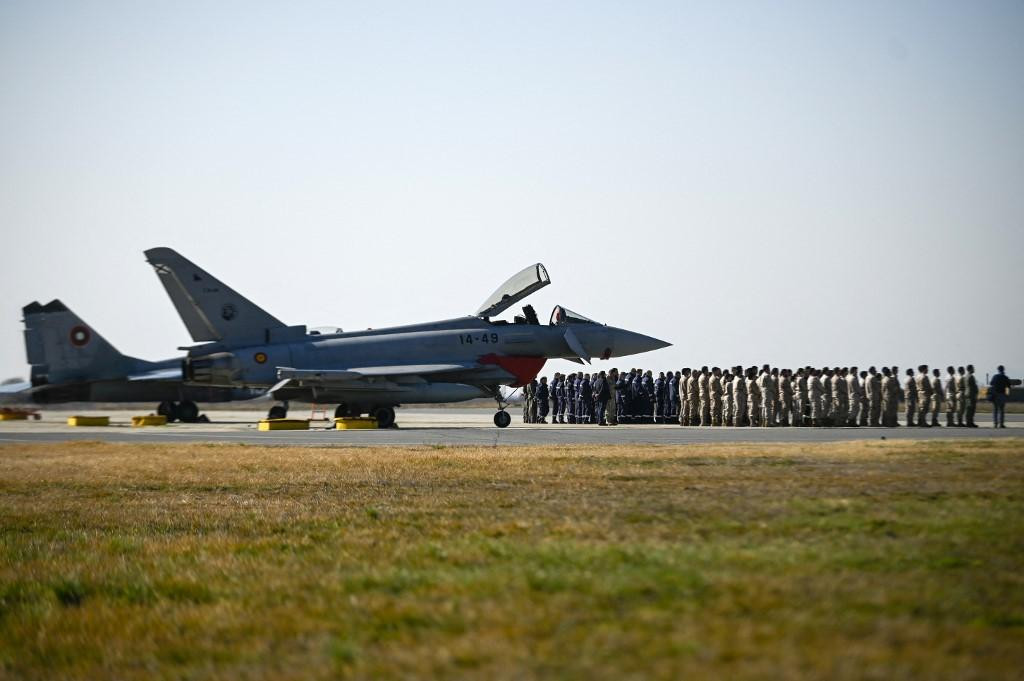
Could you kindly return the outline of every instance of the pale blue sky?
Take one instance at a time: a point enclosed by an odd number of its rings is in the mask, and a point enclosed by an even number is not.
[[[983,373],[999,361],[1024,371],[1020,261],[1024,248],[1024,4],[1018,2],[678,3],[9,2],[0,2],[0,227],[5,255],[0,273],[0,377],[27,375],[19,319],[22,304],[59,297],[124,352],[156,360],[191,342],[141,252],[150,246],[174,246],[288,323],[372,328],[471,313],[504,277],[533,261],[546,263],[554,283],[532,300],[543,319],[556,302],[608,323],[665,338],[675,347],[615,363],[663,369],[705,364],[976,364]]]

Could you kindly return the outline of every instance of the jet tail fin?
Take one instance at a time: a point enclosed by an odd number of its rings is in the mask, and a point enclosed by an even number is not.
[[[27,360],[31,366],[31,381],[33,385],[55,384],[116,377],[133,365],[135,360],[122,354],[96,331],[84,322],[60,301],[56,299],[44,305],[34,301],[22,309]]]
[[[171,248],[158,247],[145,251],[146,260],[152,265],[193,340],[198,342],[215,341],[235,343],[264,342],[272,329],[285,328],[285,324]]]

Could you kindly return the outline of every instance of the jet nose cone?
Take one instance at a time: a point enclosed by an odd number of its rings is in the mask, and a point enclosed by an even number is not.
[[[666,342],[656,338],[638,333],[622,329],[614,329],[613,338],[614,356],[623,356],[652,351],[671,346],[671,343]]]

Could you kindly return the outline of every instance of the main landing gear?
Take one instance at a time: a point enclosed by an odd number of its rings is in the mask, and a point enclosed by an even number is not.
[[[282,419],[287,418],[288,406],[288,402],[283,402],[282,404],[273,406],[269,409],[267,417],[269,419]]]
[[[156,414],[165,416],[169,423],[177,421],[184,423],[195,423],[201,420],[198,406],[195,402],[186,400],[181,402],[167,401],[161,402],[156,409]]]
[[[494,416],[493,420],[495,425],[499,428],[506,428],[511,422],[511,416],[505,409],[510,405],[502,396],[500,386],[491,387],[492,397],[497,401],[498,410]]]

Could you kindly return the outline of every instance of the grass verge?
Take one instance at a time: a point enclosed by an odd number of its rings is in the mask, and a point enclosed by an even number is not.
[[[89,444],[0,446],[0,677],[33,678],[490,678],[1019,678],[1024,659],[1024,441],[1002,440],[658,447],[335,449]]]

